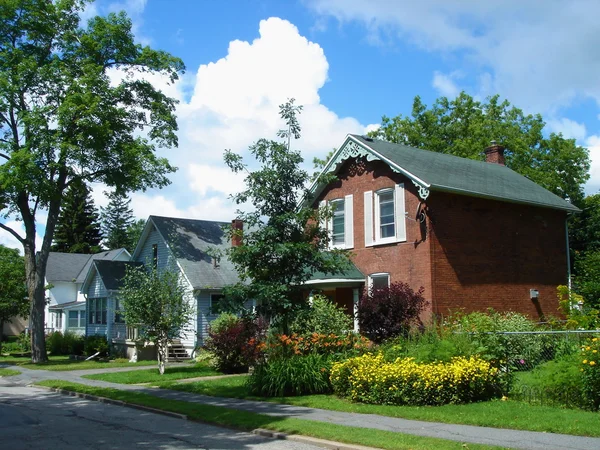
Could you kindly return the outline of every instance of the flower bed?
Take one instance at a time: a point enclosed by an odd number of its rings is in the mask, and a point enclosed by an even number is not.
[[[500,371],[479,357],[466,358],[462,357],[453,358],[450,363],[441,363],[417,364],[413,358],[398,359],[391,363],[386,363],[382,354],[367,354],[334,364],[331,371],[331,381],[336,395],[349,398],[353,401],[375,404],[410,405],[438,405],[450,403],[465,403],[490,399],[500,395]]]
[[[597,337],[590,340],[587,345],[583,346],[581,355],[583,368],[581,368],[583,384],[582,384],[584,400],[586,402],[585,406],[593,410],[600,410],[600,341]]]

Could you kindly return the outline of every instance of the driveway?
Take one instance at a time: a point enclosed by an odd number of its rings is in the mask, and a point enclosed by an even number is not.
[[[139,448],[169,450],[206,449],[272,449],[309,450],[319,448],[297,442],[268,439],[248,433],[187,421],[133,409],[65,396],[42,389],[23,386],[0,386],[0,435],[2,439],[2,447],[13,450],[30,449],[58,450],[83,449],[114,450]]]

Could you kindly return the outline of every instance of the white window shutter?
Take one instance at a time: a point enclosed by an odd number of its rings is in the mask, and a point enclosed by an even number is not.
[[[346,249],[354,247],[353,222],[353,195],[346,195],[344,205],[344,227],[345,247]]]
[[[321,229],[327,230],[327,221],[324,216],[324,210],[326,206],[326,202],[327,201],[323,200],[319,202],[319,209],[320,219],[319,224]],[[330,243],[328,237],[328,241],[327,246],[329,248]],[[329,232],[328,230],[327,236],[329,236]]]
[[[395,187],[395,198],[396,222],[396,239],[399,241],[406,241],[406,216],[405,201],[404,184],[397,184]]]
[[[364,192],[364,215],[365,247],[373,246],[373,195],[372,191]]]

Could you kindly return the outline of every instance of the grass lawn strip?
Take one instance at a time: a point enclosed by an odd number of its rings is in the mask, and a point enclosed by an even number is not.
[[[278,398],[262,398],[249,395],[244,383],[246,376],[241,376],[182,384],[170,383],[159,383],[158,387],[211,396],[237,398],[264,401],[329,410],[377,415],[426,421],[503,428],[594,437],[600,437],[599,413],[573,409],[568,409],[546,406],[536,406],[521,402],[499,400],[459,405],[451,405],[424,407],[407,406],[375,405],[356,403],[330,395],[320,395]]]
[[[468,447],[462,443],[441,439],[416,436],[392,432],[344,426],[293,418],[283,418],[220,407],[159,398],[147,394],[96,387],[56,380],[50,380],[36,383],[42,386],[101,397],[184,415],[193,420],[248,431],[261,428],[284,433],[301,435],[347,443],[386,449],[405,449],[424,450],[434,448],[438,450],[463,449],[493,449],[497,447],[469,443]]]
[[[37,370],[64,371],[110,368],[149,366],[157,365],[157,361],[142,361],[135,363],[131,363],[123,361],[115,362],[85,361],[70,360],[68,356],[50,356],[48,363],[40,363],[32,364],[29,357],[18,357],[2,356],[0,359],[0,365],[2,363],[21,366],[28,369]]]
[[[87,375],[82,377],[97,380],[123,384],[134,384],[149,383],[190,378],[221,375],[221,373],[214,370],[205,363],[199,363],[193,366],[177,367],[168,366],[163,375],[160,375],[157,368],[145,370],[141,370]]]
[[[21,374],[21,372],[17,370],[8,369],[2,368],[0,368],[0,377],[5,377],[17,375]]]

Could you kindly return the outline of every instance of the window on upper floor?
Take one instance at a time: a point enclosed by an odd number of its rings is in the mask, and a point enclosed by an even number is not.
[[[393,187],[382,189],[374,192],[368,191],[364,193],[364,215],[365,237],[365,246],[370,246],[405,241],[406,239],[406,228],[405,224],[406,218],[405,209],[404,188],[403,184],[399,184]]]
[[[152,247],[152,260],[153,268],[156,269],[158,265],[158,246],[157,244],[153,244]]]
[[[321,226],[326,227],[329,235],[329,248],[349,249],[354,247],[353,222],[353,195],[346,195],[345,197],[326,201],[321,201],[319,206],[324,207],[328,204],[331,209],[331,216],[327,222],[323,222]]]

